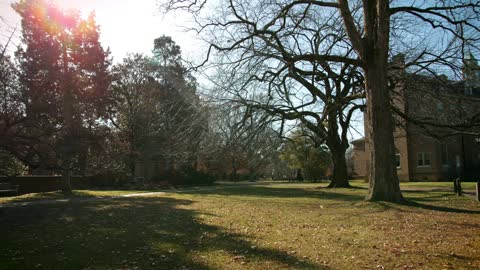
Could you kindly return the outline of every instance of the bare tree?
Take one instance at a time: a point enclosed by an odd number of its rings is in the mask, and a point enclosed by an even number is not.
[[[341,20],[338,14],[299,10],[285,13],[282,17],[270,17],[270,11],[280,8],[280,4],[264,4],[263,2],[241,3],[235,2],[230,7],[236,18],[230,18],[226,13],[202,23],[198,26],[211,28],[207,37],[212,47],[218,50],[216,54],[211,56],[211,62],[218,64],[218,75],[213,82],[217,84],[219,98],[236,102],[253,110],[260,110],[291,125],[295,122],[308,128],[323,142],[330,148],[334,162],[333,175],[330,187],[349,187],[345,156],[348,145],[347,134],[351,119],[355,111],[363,107],[361,100],[364,96],[363,91],[363,77],[357,66],[359,62],[355,58],[355,52],[346,39],[346,33],[339,27]],[[329,54],[339,53],[338,59],[350,59],[343,62],[338,61],[333,57],[317,57],[318,53]]]
[[[207,12],[206,1],[170,1],[163,7],[168,10],[177,9],[189,9],[201,27],[197,30],[211,34],[212,29],[223,29],[221,36],[210,40],[209,56],[212,51],[229,52],[251,40],[252,46],[245,48],[260,55],[265,50],[258,50],[260,45],[278,42],[278,34],[286,27],[290,30],[282,36],[288,36],[301,28],[301,22],[313,13],[326,14],[338,14],[341,18],[341,23],[336,26],[347,35],[346,43],[350,44],[355,53],[351,55],[345,55],[341,45],[332,50],[318,50],[313,53],[297,50],[293,57],[288,57],[287,66],[292,68],[294,63],[300,63],[312,59],[314,63],[325,61],[342,64],[355,64],[363,70],[367,104],[366,114],[367,130],[370,140],[370,165],[369,174],[370,184],[367,199],[371,201],[382,200],[396,202],[405,201],[400,191],[394,156],[393,123],[390,107],[390,94],[388,90],[388,59],[390,50],[396,43],[390,40],[397,38],[407,40],[413,37],[419,37],[413,41],[423,42],[421,34],[432,34],[439,35],[436,41],[438,49],[430,50],[431,46],[424,46],[424,52],[417,55],[416,63],[423,68],[422,61],[428,61],[428,66],[442,65],[454,58],[462,60],[464,56],[459,48],[469,45],[478,49],[479,40],[478,15],[479,2],[466,2],[451,0],[390,3],[384,0],[365,0],[358,2],[345,0],[329,1],[261,1],[247,2],[230,0],[221,2],[217,15]],[[411,22],[431,29],[430,33],[418,31],[413,33],[402,32],[402,27]],[[238,25],[249,31],[238,39]],[[289,48],[298,48],[303,43],[294,41],[287,44]],[[410,47],[419,47],[419,44],[410,44]],[[204,22],[205,15],[211,19]],[[449,44],[461,44],[456,47]]]
[[[212,105],[214,116],[211,127],[210,132],[214,133],[217,140],[216,149],[217,147],[216,160],[219,169],[224,175],[229,174],[229,178],[234,181],[239,180],[239,171],[248,176],[250,180],[254,180],[258,177],[267,175],[266,168],[270,166],[271,161],[277,157],[278,153],[277,151],[281,143],[281,139],[274,128],[271,117],[263,112],[253,112],[245,113],[246,108],[235,103],[224,103],[218,104]]]

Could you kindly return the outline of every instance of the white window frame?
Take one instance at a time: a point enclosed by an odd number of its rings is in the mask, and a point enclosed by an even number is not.
[[[445,167],[449,167],[450,163],[448,147],[448,144],[444,143],[442,143],[441,146],[440,157],[442,166]],[[444,153],[444,151],[445,149],[445,153]],[[446,163],[443,162],[446,161]],[[447,155],[443,155],[445,154],[446,154]]]
[[[473,95],[473,87],[466,87],[466,89],[465,94],[468,95]]]
[[[431,167],[431,162],[432,164],[431,156],[432,158],[431,152],[417,152],[417,167]],[[428,163],[430,164],[426,164],[425,160],[426,161],[427,160],[426,158],[428,155]],[[420,160],[421,162],[423,164],[420,164]]]
[[[444,112],[444,107],[443,103],[439,102],[436,104],[436,107],[437,111],[441,113]]]
[[[396,161],[395,159],[397,165],[397,155],[398,157],[398,165],[395,167],[398,169],[402,168],[401,167],[401,155],[400,153],[396,153],[395,155]]]

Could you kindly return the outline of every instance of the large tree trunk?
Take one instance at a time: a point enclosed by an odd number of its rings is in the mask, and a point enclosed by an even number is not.
[[[67,168],[68,169],[63,169],[62,176],[63,185],[62,192],[67,193],[72,193],[71,180],[71,169]]]
[[[345,155],[347,150],[342,147],[338,147],[334,150],[330,150],[332,151],[332,155],[333,169],[331,183],[327,186],[330,188],[343,188],[350,187],[348,176],[347,164]]]
[[[63,147],[62,168],[62,178],[64,185],[62,189],[63,193],[72,193],[71,181],[72,167],[73,145],[73,98],[70,87],[69,81],[69,72],[68,67],[67,54],[65,44],[63,44],[63,56],[62,54],[64,72],[62,81],[63,93],[63,111],[64,123],[63,129],[64,143]]]
[[[129,167],[129,168],[132,180],[136,179],[135,178],[135,161],[132,154],[131,156],[130,154]]]
[[[350,186],[348,178],[348,174],[346,158],[346,151],[348,147],[348,140],[345,133],[339,134],[339,128],[337,118],[339,112],[336,110],[332,110],[329,115],[328,130],[326,145],[330,149],[331,153],[333,166],[332,177],[331,181],[328,187],[331,188],[345,188]]]
[[[236,182],[238,178],[237,172],[237,168],[236,159],[232,154],[231,158],[231,162],[232,170],[230,176],[230,180],[234,182]]]
[[[401,193],[394,159],[395,151],[393,133],[393,122],[390,107],[390,102],[386,85],[384,87],[382,76],[384,72],[380,63],[377,66],[371,65],[366,72],[367,96],[367,128],[366,132],[368,132],[370,152],[368,153],[370,161],[369,178],[369,192],[367,196],[367,201],[379,201],[402,202],[403,198]]]
[[[387,201],[399,203],[404,200],[400,191],[399,182],[396,170],[394,155],[395,151],[393,133],[394,128],[392,113],[390,107],[390,98],[387,85],[387,74],[389,39],[389,18],[388,1],[380,0],[365,0],[365,46],[364,55],[367,107],[367,128],[370,150],[369,191],[366,199],[369,201]]]
[[[85,176],[87,172],[88,156],[87,151],[89,150],[85,150],[79,154],[79,162],[78,160],[79,166],[79,175],[84,176]]]

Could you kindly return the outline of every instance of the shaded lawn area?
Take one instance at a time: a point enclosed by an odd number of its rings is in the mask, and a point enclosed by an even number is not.
[[[480,203],[443,192],[429,192],[407,191],[403,193],[412,203],[406,207],[387,203],[365,203],[366,189],[319,189],[317,184],[276,184],[205,190],[159,196],[86,201],[59,202],[55,204],[0,208],[0,269],[376,269],[478,269],[480,265]]]

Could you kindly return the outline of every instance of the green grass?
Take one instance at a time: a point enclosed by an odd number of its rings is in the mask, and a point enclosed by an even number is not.
[[[453,191],[453,182],[400,182],[400,183],[401,188],[416,189],[414,188],[423,189],[452,189]],[[462,182],[462,188],[465,190],[474,190],[476,186],[476,182]],[[350,182],[353,186],[368,187],[368,183],[367,183],[363,180],[351,180]]]
[[[319,188],[325,184],[299,184],[285,183],[269,185],[217,187],[211,190],[203,189],[177,194],[158,196],[106,199],[89,201],[85,200],[0,208],[0,269],[478,269],[480,265],[480,202],[439,191],[405,191],[404,195],[411,201],[410,205],[398,205],[387,203],[368,203],[363,201],[367,190],[363,188],[334,190]]]
[[[453,182],[401,182],[401,187],[422,188],[446,188],[453,189]],[[476,183],[474,182],[462,182],[461,184],[463,189],[467,189],[471,190],[475,189]]]
[[[0,197],[0,203],[19,202],[27,202],[43,200],[59,200],[76,198],[95,197],[103,196],[108,197],[112,197],[136,193],[152,192],[148,190],[74,190],[73,194],[67,195],[59,191],[26,194],[24,195],[12,197]],[[450,182],[401,182],[400,184],[402,188],[411,189],[453,189],[453,184]],[[328,186],[328,182],[320,183],[317,184],[308,182],[302,183],[295,182],[297,183],[287,183],[296,185],[296,187],[308,187],[312,185],[317,185],[323,187]],[[368,187],[368,183],[360,179],[350,181],[351,185],[357,187]],[[461,187],[465,190],[474,190],[476,183],[472,182],[463,182]],[[239,183],[225,182],[219,187],[232,187],[243,184],[245,183]],[[271,181],[262,181],[258,184],[281,184],[287,182]],[[197,187],[201,189],[205,187]]]

